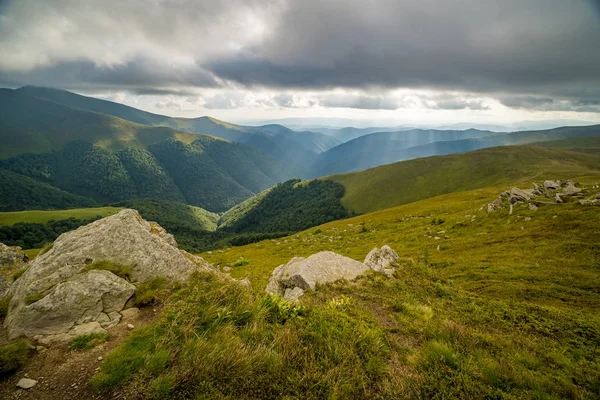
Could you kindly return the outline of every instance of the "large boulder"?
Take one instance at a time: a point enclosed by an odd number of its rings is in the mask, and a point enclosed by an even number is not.
[[[576,187],[574,182],[572,181],[567,181],[566,185],[565,186],[562,190],[563,195],[571,196],[579,193],[583,190],[580,188]]]
[[[37,257],[26,271],[15,283],[12,290],[13,295],[5,323],[10,337],[67,334],[79,325],[94,322],[105,323],[112,319],[106,317],[111,313],[121,311],[136,288],[126,280],[108,271],[93,270],[93,261],[106,261],[131,266],[130,282],[144,282],[159,276],[179,281],[186,281],[192,272],[199,268],[198,264],[177,249],[174,239],[161,228],[142,219],[136,210],[126,209],[118,213],[61,235],[53,244],[49,251]]]
[[[281,296],[285,299],[291,301],[297,301],[304,291],[308,289],[315,290],[316,285],[337,281],[342,279],[353,280],[370,269],[365,264],[329,251],[325,251],[314,254],[307,258],[295,257],[286,264],[279,266],[274,270],[266,289],[267,293],[275,294]]]
[[[379,272],[383,272],[389,276],[393,274],[394,270],[393,265],[399,258],[398,254],[390,247],[388,245],[384,245],[381,249],[375,248],[369,252],[364,261],[364,264],[369,268],[375,271]]]

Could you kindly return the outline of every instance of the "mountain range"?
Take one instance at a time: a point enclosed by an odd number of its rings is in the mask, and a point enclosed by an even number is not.
[[[78,207],[146,198],[184,203],[214,212],[224,212],[280,182],[295,178],[310,178],[362,170],[403,160],[458,153],[499,146],[526,144],[568,138],[600,136],[600,125],[505,133],[474,129],[460,130],[405,129],[381,133],[378,128],[361,128],[323,129],[319,132],[295,131],[276,123],[254,127],[232,124],[209,117],[191,118],[176,118],[150,113],[117,103],[88,97],[57,89],[26,86],[18,89],[0,89],[0,177],[6,186],[2,193],[2,210]],[[337,198],[337,188],[322,185],[303,192],[296,184],[274,191],[294,203],[292,192],[323,199]],[[244,223],[235,227],[244,231],[252,231],[254,223]],[[295,214],[291,219],[300,221],[301,217]],[[334,210],[327,205],[323,210]]]

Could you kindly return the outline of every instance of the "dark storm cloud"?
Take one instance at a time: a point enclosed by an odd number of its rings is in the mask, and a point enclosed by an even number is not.
[[[259,85],[308,88],[381,86],[390,87],[444,88],[479,91],[544,89],[559,92],[567,88],[579,87],[583,90],[591,83],[600,86],[600,23],[593,9],[593,4],[584,0],[515,0],[502,1],[476,0],[459,2],[431,0],[364,2],[351,0],[323,2],[307,0],[300,2],[291,2],[277,23],[275,31],[261,46],[244,54],[212,62],[208,67],[219,76],[249,85]]]
[[[532,99],[565,99],[581,109],[593,109],[595,105],[576,105],[579,100],[592,101],[600,97],[600,25],[599,0],[379,0],[375,1],[357,0],[230,0],[201,1],[183,0],[143,1],[92,0],[88,1],[58,0],[43,3],[31,0],[5,1],[0,18],[0,81],[13,85],[26,84],[50,85],[68,88],[119,88],[141,94],[188,93],[195,88],[268,88],[281,91],[344,88],[371,93],[396,88],[407,88],[478,93],[494,97],[502,93],[509,107],[539,109],[535,101],[512,104],[508,97],[528,96]],[[383,98],[366,95],[348,99],[323,99],[319,104],[334,107],[393,109],[398,105]],[[484,103],[452,99],[433,103],[440,109],[487,109]],[[215,97],[215,105],[234,107],[237,103]],[[281,98],[273,104],[294,104]]]
[[[125,89],[137,94],[177,94],[184,95],[192,92],[185,88],[198,87],[217,87],[218,83],[214,75],[197,66],[184,68],[172,66],[149,60],[136,59],[120,65],[110,66],[100,66],[88,61],[76,61],[63,63],[45,68],[39,68],[29,71],[4,72],[0,69],[0,81],[12,86],[27,85],[50,85],[67,89],[103,88],[120,90]]]
[[[570,99],[566,98],[558,99],[546,97],[524,96],[500,96],[499,101],[506,106],[512,108],[537,110],[542,111],[564,111],[587,112],[600,112],[600,98],[595,100],[587,99]]]

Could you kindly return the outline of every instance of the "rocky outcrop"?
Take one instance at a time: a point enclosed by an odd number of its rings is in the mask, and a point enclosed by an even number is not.
[[[51,335],[63,339],[76,333],[79,326],[96,322],[100,328],[119,322],[121,311],[135,290],[134,283],[147,281],[156,277],[163,277],[179,281],[186,281],[192,272],[199,268],[198,263],[177,249],[175,239],[159,226],[146,221],[134,210],[126,209],[112,216],[104,218],[70,232],[62,234],[53,244],[49,251],[37,257],[21,277],[16,281],[12,291],[13,295],[5,322],[10,338],[21,336],[36,337]],[[108,271],[93,269],[93,261],[106,261],[131,266],[130,282]]]
[[[390,247],[385,245],[379,249],[375,248],[369,252],[364,261],[364,263],[369,269],[380,272],[384,272],[386,275],[391,276],[394,271],[393,265],[399,258],[398,254]]]
[[[572,180],[546,180],[541,186],[533,182],[533,188],[524,190],[516,188],[503,192],[492,202],[487,205],[488,213],[492,213],[504,208],[505,199],[508,199],[509,215],[512,214],[514,206],[521,203],[526,203],[529,209],[535,211],[540,206],[545,206],[551,204],[562,204],[579,200],[579,203],[586,205],[595,203],[590,203],[591,199],[585,199],[585,197],[590,195],[589,191],[578,183]]]
[[[315,290],[316,284],[321,284],[333,282],[343,279],[352,280],[369,270],[365,264],[329,251],[325,251],[314,254],[307,258],[295,257],[286,264],[281,265],[274,270],[267,286],[266,292],[278,295],[289,301],[296,301],[303,293],[306,289]],[[302,292],[296,290],[301,288]]]

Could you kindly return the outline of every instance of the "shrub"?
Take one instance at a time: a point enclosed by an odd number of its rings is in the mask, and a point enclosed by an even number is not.
[[[306,310],[303,306],[291,303],[276,295],[266,294],[261,300],[261,306],[267,311],[267,318],[270,322],[277,323],[285,323],[288,319],[300,317],[306,315]]]
[[[25,340],[20,340],[0,347],[0,375],[8,374],[15,371],[27,361],[31,350],[29,342]]]
[[[250,262],[250,260],[243,258],[245,257],[239,257],[233,264],[233,266],[238,267],[244,266],[249,264]]]
[[[76,350],[91,349],[97,345],[105,342],[109,339],[109,335],[105,333],[94,333],[90,334],[80,335],[74,338],[69,346],[71,350]]]

